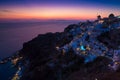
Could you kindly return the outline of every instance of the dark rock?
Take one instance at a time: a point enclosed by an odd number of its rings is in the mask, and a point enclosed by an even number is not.
[[[75,28],[79,26],[76,24],[72,24],[70,25],[64,29],[64,32],[70,32],[70,30]]]
[[[67,55],[63,56],[63,55],[58,53],[60,52],[56,50],[56,46],[61,46],[66,44],[72,40],[67,36],[62,34],[65,34],[63,33],[48,33],[44,35],[38,35],[37,37],[30,41],[26,43],[24,43],[23,48],[20,52],[20,54],[24,55],[28,60],[29,58],[30,64],[29,62],[29,66],[25,71],[22,78],[20,79],[23,80],[56,80],[60,77],[57,75],[62,75],[62,72],[60,74],[59,71],[64,71],[63,70],[63,69],[61,65],[63,65],[63,63],[67,64],[71,64],[69,63],[74,59],[76,60],[81,58],[75,58],[75,54],[74,56],[72,52],[68,53],[72,55],[71,56]],[[49,66],[49,64],[52,60],[53,67]]]

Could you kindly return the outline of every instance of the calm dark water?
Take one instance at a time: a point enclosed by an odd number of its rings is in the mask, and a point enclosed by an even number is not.
[[[9,56],[11,55],[18,50],[20,50],[22,47],[23,43],[28,41],[35,37],[39,34],[44,34],[48,32],[60,32],[64,30],[64,28],[68,26],[69,24],[78,23],[78,21],[55,21],[57,22],[53,21],[55,22],[32,22],[16,23],[0,23],[0,58],[4,58]]]
[[[10,80],[15,73],[16,73],[17,70],[16,66],[15,68],[9,60],[8,62],[4,64],[0,64],[0,80]]]

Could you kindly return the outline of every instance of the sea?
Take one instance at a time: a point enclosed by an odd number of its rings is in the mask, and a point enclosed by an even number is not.
[[[47,21],[45,22],[19,22],[13,23],[15,22],[8,23],[10,22],[4,23],[0,23],[0,59],[2,59],[11,55],[17,51],[21,49],[22,49],[23,45],[23,43],[28,41],[34,38],[39,34],[44,34],[48,32],[53,32],[53,33],[57,32],[61,32],[64,31],[64,28],[71,24],[74,24],[79,22],[77,21]]]

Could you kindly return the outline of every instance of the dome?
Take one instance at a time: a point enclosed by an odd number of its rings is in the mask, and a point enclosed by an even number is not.
[[[109,18],[114,18],[115,17],[114,14],[111,13],[109,16]]]

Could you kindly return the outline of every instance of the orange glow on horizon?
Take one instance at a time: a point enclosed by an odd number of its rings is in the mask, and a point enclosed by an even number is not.
[[[79,20],[92,19],[96,19],[96,15],[97,17],[98,13],[101,14],[101,13],[98,12],[102,12],[102,14],[103,17],[108,15],[108,13],[112,10],[110,9],[106,10],[104,9],[100,9],[100,10],[92,8],[74,7],[37,7],[21,8],[16,7],[14,8],[8,8],[10,9],[8,10],[12,12],[5,12],[0,11],[0,19],[67,19],[71,20],[69,19]],[[116,12],[116,14],[118,13],[120,12]]]

